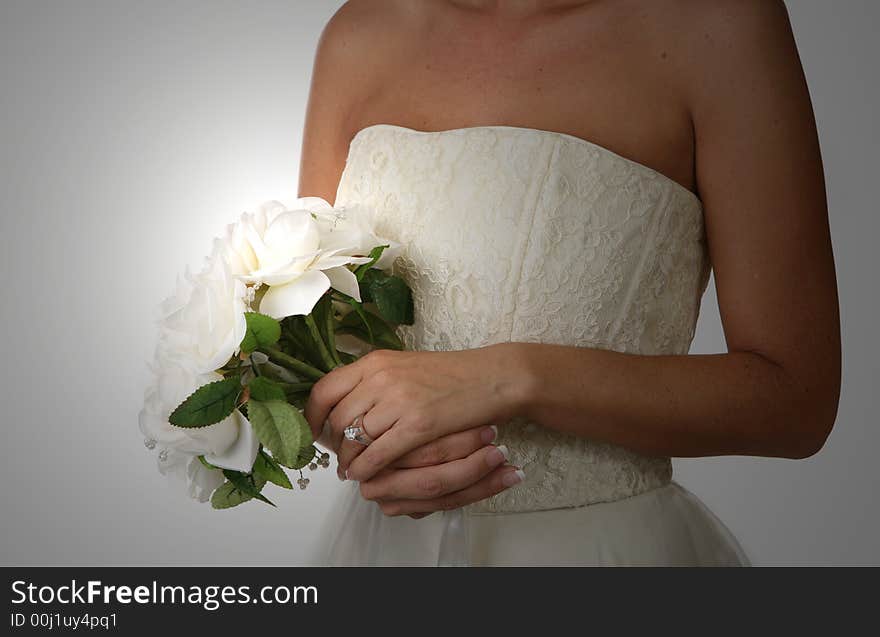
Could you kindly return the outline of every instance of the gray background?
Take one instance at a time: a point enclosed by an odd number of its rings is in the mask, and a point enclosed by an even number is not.
[[[330,471],[316,476],[310,491],[279,495],[280,509],[249,505],[222,514],[190,502],[160,476],[135,427],[154,339],[154,310],[186,263],[197,264],[225,223],[264,198],[295,198],[301,132],[312,58],[320,30],[339,1],[175,2],[1,0],[0,7],[0,157],[2,288],[2,462],[0,564],[307,563],[327,505],[338,484]],[[845,371],[837,428],[822,453],[806,461],[730,458],[677,461],[677,479],[704,499],[740,538],[757,564],[880,564],[877,451],[880,447],[877,325],[878,147],[878,85],[880,4],[872,0],[794,0],[788,3],[814,100],[825,159],[842,307]],[[694,351],[711,352],[725,349],[713,290],[706,296]]]

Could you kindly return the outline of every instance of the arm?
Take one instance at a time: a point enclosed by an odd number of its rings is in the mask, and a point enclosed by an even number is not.
[[[549,427],[654,454],[684,456],[731,454],[806,457],[821,448],[834,423],[840,384],[840,337],[835,276],[829,233],[821,162],[808,93],[783,4],[778,2],[727,2],[707,4],[691,29],[695,37],[684,45],[689,60],[688,95],[696,137],[696,178],[705,209],[708,240],[728,349],[726,354],[702,356],[642,356],[542,344],[504,344],[482,349],[480,365],[498,369],[491,386],[468,372],[470,352],[444,353],[429,364],[450,370],[447,384],[458,392],[455,405],[429,408],[432,398],[412,399],[425,389],[413,389],[399,408],[409,415],[389,423],[377,423],[376,434],[387,432],[350,464],[350,475],[359,480],[369,479],[401,453],[475,419],[500,422],[513,409]],[[390,357],[364,372],[373,392],[407,393],[401,385],[415,387],[418,364],[405,357]]]
[[[525,407],[537,420],[655,454],[686,456],[733,454],[804,457],[820,450],[835,420],[840,383],[840,340],[835,274],[828,225],[822,166],[810,100],[783,3],[763,2],[726,2],[707,12],[705,27],[693,30],[700,38],[687,53],[697,62],[690,96],[696,143],[696,178],[705,209],[707,232],[728,354],[704,356],[639,357],[606,352],[524,348]]]
[[[371,57],[365,57],[364,27],[372,17],[364,3],[345,3],[328,22],[322,32],[315,55],[304,126],[299,175],[299,197],[318,196],[333,204],[348,151],[349,143],[357,128],[354,108],[369,90],[364,66]]]

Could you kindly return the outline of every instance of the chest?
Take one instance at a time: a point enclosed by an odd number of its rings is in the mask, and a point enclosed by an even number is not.
[[[505,124],[563,132],[592,141],[665,174],[688,188],[693,188],[693,138],[690,118],[676,85],[668,80],[671,54],[656,35],[647,36],[632,19],[620,20],[610,17],[600,20],[568,19],[515,27],[486,24],[442,23],[423,30],[416,39],[402,44],[401,53],[381,79],[384,90],[376,91],[364,110],[371,121],[397,123],[424,130],[439,130],[480,125]]]

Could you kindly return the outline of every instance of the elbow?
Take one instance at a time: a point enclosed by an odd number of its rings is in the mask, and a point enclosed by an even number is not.
[[[786,427],[780,457],[800,460],[809,458],[819,453],[824,447],[830,435],[836,421],[838,406],[838,393],[824,400],[818,405],[813,403],[808,410],[801,411],[798,417],[793,418],[790,426]]]
[[[816,455],[823,449],[829,438],[837,417],[841,386],[840,366],[830,368],[826,367],[818,373],[808,373],[804,370],[797,374],[784,374],[785,382],[780,383],[778,393],[773,401],[775,417],[771,416],[780,426],[768,428],[775,433],[772,445],[775,449],[774,456],[798,460],[806,459]]]
[[[803,428],[795,434],[788,436],[788,439],[780,456],[786,458],[796,460],[801,460],[809,458],[819,453],[824,447],[833,427],[833,421],[819,426],[811,426],[806,432]]]

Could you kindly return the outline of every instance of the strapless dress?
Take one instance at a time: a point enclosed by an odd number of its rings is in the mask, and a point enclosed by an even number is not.
[[[710,271],[700,200],[695,194],[663,174],[578,137],[562,133],[509,126],[485,126],[429,132],[380,123],[361,130],[352,139],[335,204],[369,211],[378,233],[404,246],[393,268],[414,290],[416,324],[398,329],[407,350],[466,350],[501,342],[537,342],[651,355],[687,355]],[[673,481],[670,458],[645,456],[624,448],[563,433],[517,417],[501,427],[497,443],[508,446],[511,463],[524,468],[524,483],[454,513],[438,513],[420,520],[384,516],[375,503],[361,500],[356,484],[349,483],[327,518],[324,535],[326,564],[426,565],[443,563],[452,543],[456,561],[474,565],[744,565],[747,556],[732,534],[698,498]]]

